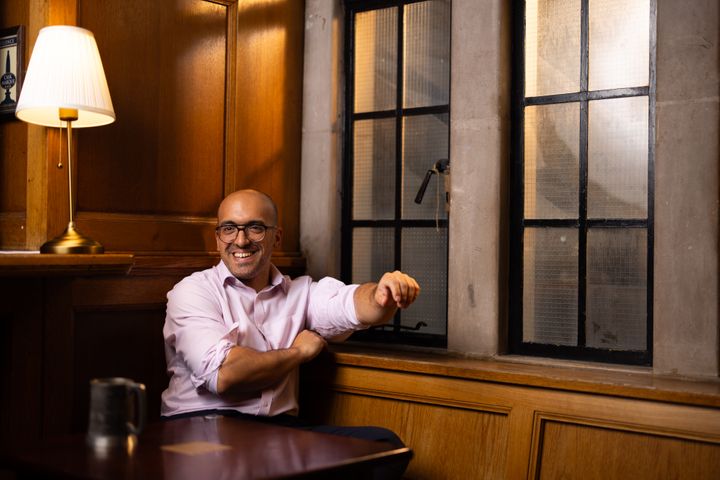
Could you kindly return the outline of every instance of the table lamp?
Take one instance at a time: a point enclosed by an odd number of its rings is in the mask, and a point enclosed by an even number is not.
[[[67,128],[67,162],[69,209],[69,222],[65,232],[41,246],[41,253],[69,254],[80,253],[103,253],[104,249],[100,243],[84,236],[75,229],[72,175],[72,128],[80,128],[100,126],[112,123],[116,119],[98,49],[93,34],[88,30],[73,26],[50,26],[41,29],[34,47],[16,109],[16,116],[22,121],[43,126]],[[57,166],[62,169],[62,160]]]

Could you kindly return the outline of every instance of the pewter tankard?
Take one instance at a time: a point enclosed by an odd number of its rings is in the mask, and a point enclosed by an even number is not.
[[[97,449],[115,448],[132,449],[137,441],[137,436],[144,428],[146,412],[146,399],[145,386],[130,379],[117,377],[94,379],[90,381],[90,397],[89,424],[87,438],[88,445]]]

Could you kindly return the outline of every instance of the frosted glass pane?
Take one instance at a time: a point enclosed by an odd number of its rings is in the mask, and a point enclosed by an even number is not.
[[[383,9],[357,13],[355,19],[355,55],[354,64],[355,112],[379,111],[396,108],[397,70],[397,7]]]
[[[435,115],[412,116],[403,118],[403,148],[402,219],[430,219],[447,217],[445,210],[444,176],[434,175],[427,187],[422,203],[418,205],[414,201],[418,191],[427,172],[440,159],[448,158],[448,128],[449,116],[445,114]]]
[[[648,98],[644,96],[595,101],[589,102],[588,146],[588,218],[647,218],[648,176]]]
[[[394,271],[394,228],[355,228],[353,232],[352,275],[352,283],[377,282],[385,272]]]
[[[561,345],[577,345],[578,297],[578,233],[576,229],[554,228],[527,228],[524,235],[523,296],[523,341],[528,342]]]
[[[394,219],[395,163],[395,119],[360,120],[354,123],[354,135],[353,194],[353,219]]]
[[[425,322],[427,326],[421,328],[418,332],[432,334],[446,335],[447,289],[447,230],[443,228],[437,230],[433,228],[413,228],[403,230],[402,237],[402,271],[414,277],[421,286],[421,294],[413,305],[401,313],[401,323],[408,326],[415,327],[418,322]]]
[[[647,86],[649,82],[649,33],[650,11],[649,0],[589,0],[589,90],[596,90],[627,87]]]
[[[526,5],[525,61],[525,93],[526,97],[564,93],[578,92],[580,88],[580,39],[581,27],[580,0],[527,0]]]
[[[587,239],[587,297],[586,346],[609,349],[634,350],[646,350],[647,302],[647,233],[645,229],[600,229],[589,229]]]
[[[541,218],[548,219],[577,218],[579,214],[578,208],[579,162],[579,104],[575,103],[527,107],[525,110],[524,143],[525,163],[524,168],[524,206],[526,218],[537,219]]]
[[[404,83],[403,87],[405,108],[449,104],[450,40],[450,0],[431,0],[406,5],[404,13],[405,28],[404,35]]]

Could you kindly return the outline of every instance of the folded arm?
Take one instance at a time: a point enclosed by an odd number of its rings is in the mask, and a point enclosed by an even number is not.
[[[299,333],[290,348],[262,352],[251,348],[239,346],[234,347],[229,351],[218,372],[217,383],[217,393],[222,394],[232,391],[237,392],[248,392],[259,391],[276,383],[281,380],[290,372],[299,365],[312,359],[325,347],[326,341],[319,335],[307,329]]]

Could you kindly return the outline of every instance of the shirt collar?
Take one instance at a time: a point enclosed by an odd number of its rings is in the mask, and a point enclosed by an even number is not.
[[[283,289],[284,293],[287,293],[289,288],[289,279],[284,275],[271,263],[270,278],[270,283],[265,289],[271,290],[278,286]],[[235,285],[241,285],[245,286],[244,282],[236,278],[229,270],[225,264],[221,259],[216,267],[220,281],[224,285],[228,283]]]

